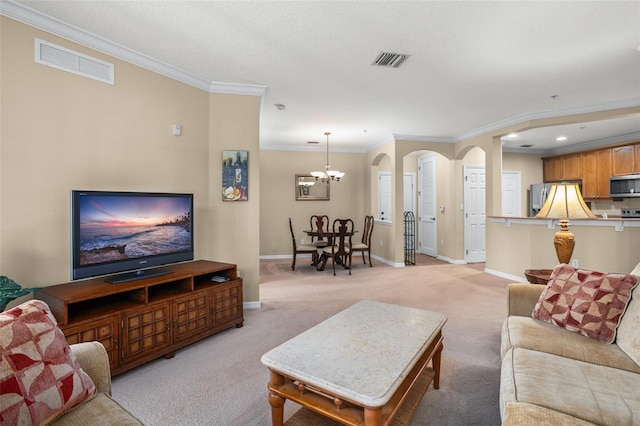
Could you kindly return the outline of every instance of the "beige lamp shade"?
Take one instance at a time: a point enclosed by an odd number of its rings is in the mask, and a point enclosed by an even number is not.
[[[561,263],[569,264],[575,244],[574,236],[569,230],[569,219],[595,219],[596,217],[587,206],[583,199],[578,184],[555,184],[552,185],[547,199],[541,210],[536,216],[537,218],[560,219],[560,229],[555,235],[554,240],[554,244],[558,260]]]
[[[595,219],[596,217],[587,206],[582,196],[578,184],[555,184],[551,186],[548,198],[540,211],[536,216],[538,218],[563,219]]]

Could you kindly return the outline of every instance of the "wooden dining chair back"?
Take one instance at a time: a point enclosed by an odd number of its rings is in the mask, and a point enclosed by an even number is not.
[[[371,238],[373,230],[374,222],[373,216],[366,215],[364,222],[364,228],[362,237],[362,241],[359,243],[354,243],[351,248],[353,252],[358,252],[358,251],[362,253],[363,263],[366,264],[365,256],[365,252],[369,253],[368,254],[369,264],[372,268],[371,255]]]
[[[352,236],[354,232],[354,225],[352,219],[335,219],[332,226],[333,236],[333,245],[323,248],[323,253],[326,259],[331,258],[333,266],[333,274],[336,275],[336,263],[341,264],[344,268],[349,270],[349,275],[351,275],[351,254]]]
[[[297,245],[295,235],[293,229],[291,218],[289,218],[289,226],[291,234],[293,251],[293,260],[291,269],[295,271],[296,257],[297,254],[312,254],[312,263],[314,266],[317,262],[318,256],[317,247],[312,245]]]
[[[327,215],[312,215],[310,218],[311,231],[320,231],[325,233],[329,233],[329,219]],[[315,236],[311,235],[311,244],[319,248],[327,247],[330,243],[328,237],[324,236]]]

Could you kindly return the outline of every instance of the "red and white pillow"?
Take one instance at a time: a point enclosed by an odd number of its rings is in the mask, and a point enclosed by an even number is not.
[[[633,290],[638,284],[638,279],[633,275],[614,273],[606,273],[576,268],[566,264],[560,264],[554,268],[549,281],[542,293],[532,313],[532,317],[606,343],[613,343],[616,337],[616,330],[628,304]]]
[[[0,424],[37,425],[48,423],[58,417],[71,408],[93,396],[96,392],[95,385],[87,374],[82,370],[71,351],[49,308],[43,301],[31,300],[0,314]]]

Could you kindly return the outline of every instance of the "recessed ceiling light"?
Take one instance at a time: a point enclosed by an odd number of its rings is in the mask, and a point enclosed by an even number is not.
[[[307,141],[308,144],[319,144],[319,142],[317,141]]]
[[[557,95],[551,95],[550,98],[552,99],[556,99],[560,96],[556,94]]]
[[[519,146],[522,148],[530,148],[534,146],[531,144],[524,144]]]
[[[560,136],[556,138],[556,141],[560,142],[562,141],[566,141],[567,139],[567,137],[565,136]]]
[[[517,138],[518,136],[518,134],[516,133],[511,133],[507,135],[507,138]]]
[[[286,108],[287,107],[283,104],[278,103],[273,105],[275,106],[277,110],[285,110]]]

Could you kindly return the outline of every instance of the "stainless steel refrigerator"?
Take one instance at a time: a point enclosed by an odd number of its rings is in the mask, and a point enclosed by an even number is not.
[[[541,209],[545,202],[552,184],[550,183],[541,183],[539,184],[534,184],[530,185],[529,217],[534,217]]]

